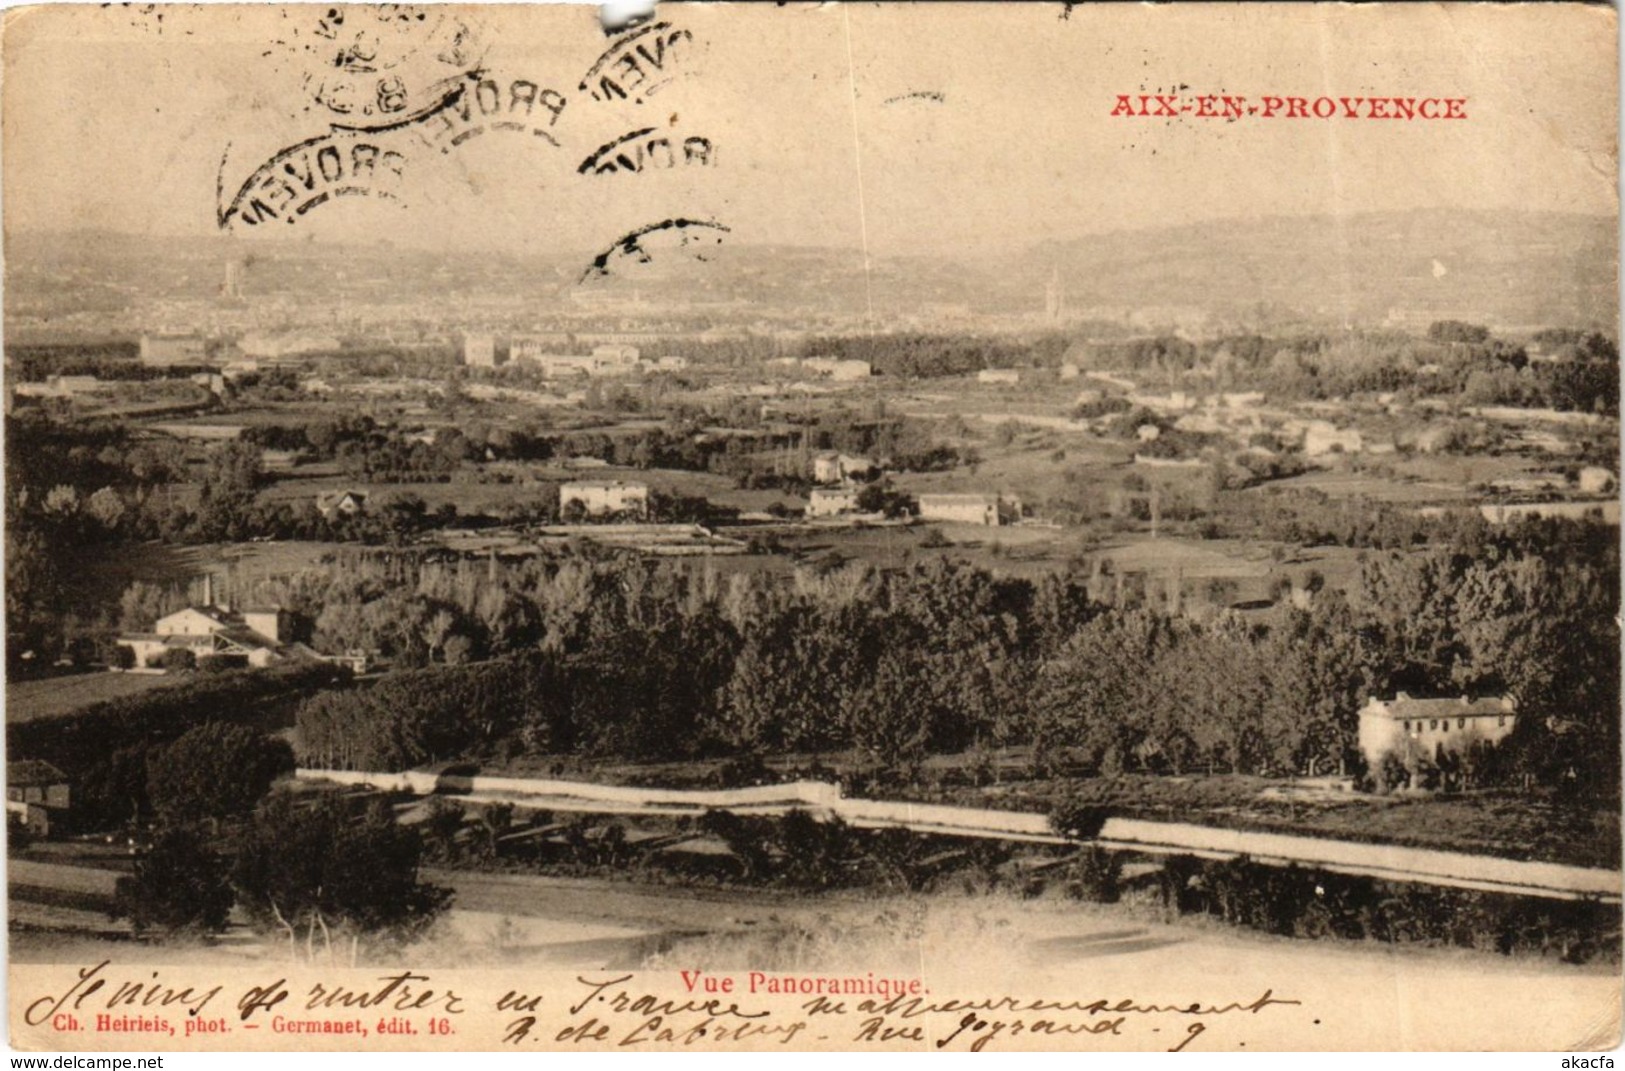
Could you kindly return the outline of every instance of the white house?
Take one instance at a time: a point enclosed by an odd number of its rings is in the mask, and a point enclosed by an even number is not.
[[[1020,383],[1020,371],[1013,369],[983,369],[977,373],[977,383],[992,385],[1014,385]]]
[[[218,606],[192,606],[158,619],[152,632],[118,636],[117,644],[132,649],[137,667],[159,668],[170,649],[189,650],[195,658],[222,657],[248,666],[263,667],[292,653],[288,615],[278,609],[257,609],[236,613]]]
[[[1617,486],[1617,481],[1613,473],[1607,469],[1599,466],[1588,466],[1581,469],[1578,474],[1578,488],[1581,493],[1590,494],[1599,494],[1611,491]]]
[[[364,492],[347,490],[319,493],[316,499],[316,505],[319,512],[326,518],[332,519],[336,516],[352,516],[364,511],[368,495]]]
[[[1516,721],[1516,703],[1508,697],[1417,699],[1400,690],[1391,701],[1372,697],[1359,713],[1358,744],[1372,771],[1378,769],[1386,756],[1434,758],[1440,751],[1460,755],[1477,742],[1496,744],[1512,732]]]
[[[588,517],[616,513],[632,513],[641,518],[647,516],[649,491],[645,483],[616,481],[571,481],[560,486],[560,505],[561,511],[576,502]]]
[[[815,518],[856,512],[858,493],[857,489],[837,487],[835,488],[815,488],[811,490],[805,515],[809,518]]]

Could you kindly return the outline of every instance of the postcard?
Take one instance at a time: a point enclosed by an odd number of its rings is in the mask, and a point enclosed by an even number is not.
[[[29,1051],[1294,1051],[1604,1050],[1619,1044],[1621,1011],[1618,15],[1599,5],[662,4],[614,19],[581,5],[48,5],[5,11],[3,117],[9,1042]]]

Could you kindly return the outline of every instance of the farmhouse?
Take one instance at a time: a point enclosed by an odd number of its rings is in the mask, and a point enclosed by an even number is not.
[[[364,511],[367,496],[365,492],[344,490],[321,493],[316,497],[316,507],[323,517],[331,519],[337,516],[352,516]]]
[[[1586,494],[1600,494],[1612,491],[1617,485],[1617,481],[1611,470],[1598,466],[1588,466],[1580,469],[1577,479],[1579,490]]]
[[[60,822],[71,806],[71,788],[67,776],[52,764],[38,760],[26,760],[6,764],[6,791],[8,815],[15,815],[34,834],[41,837],[49,836],[53,813]]]
[[[493,368],[506,363],[507,353],[505,349],[499,350],[495,337],[490,334],[471,334],[464,337],[463,354],[463,362],[466,366]]]
[[[1020,371],[1013,369],[983,369],[977,373],[977,382],[981,384],[998,385],[1014,385],[1020,383]]]
[[[809,518],[815,518],[856,512],[858,493],[854,488],[815,488],[811,490],[805,515]]]
[[[1497,743],[1513,732],[1516,716],[1516,703],[1508,697],[1418,699],[1400,690],[1391,701],[1372,697],[1359,713],[1358,744],[1372,770],[1378,768],[1386,756],[1432,758],[1440,753],[1463,754],[1476,742]]]
[[[648,487],[644,483],[617,481],[575,481],[565,483],[559,488],[561,513],[574,503],[586,516],[598,516],[616,513],[632,513],[643,519],[648,514]]]
[[[815,483],[830,484],[848,480],[862,480],[871,478],[878,467],[868,458],[831,452],[818,455],[813,459],[813,476]]]
[[[529,364],[539,370],[545,378],[555,378],[578,376],[614,376],[632,374],[640,369],[639,351],[635,346],[620,344],[608,344],[595,347],[591,354],[582,355],[551,353],[545,340],[534,338],[515,338],[508,351],[512,360]]]
[[[988,526],[997,526],[1009,523],[1016,518],[1020,508],[1013,501],[996,494],[974,494],[922,494],[918,496],[919,516],[921,520]]]
[[[134,664],[139,667],[159,668],[171,650],[188,650],[196,659],[219,658],[249,666],[262,667],[293,654],[309,652],[303,645],[289,643],[291,624],[288,615],[279,609],[258,609],[235,613],[226,608],[214,606],[193,606],[158,619],[152,632],[124,635],[117,638],[118,646],[130,648],[134,655]]]

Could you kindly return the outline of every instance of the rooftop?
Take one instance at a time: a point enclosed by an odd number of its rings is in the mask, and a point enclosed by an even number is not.
[[[1368,706],[1380,706],[1391,718],[1442,717],[1507,714],[1516,710],[1516,704],[1510,697],[1490,696],[1474,698],[1468,696],[1431,698],[1415,698],[1402,691],[1391,700],[1373,699]]]
[[[42,760],[24,760],[16,762],[7,763],[6,776],[7,785],[11,787],[21,787],[44,786],[67,783],[68,779],[64,773],[53,765]]]

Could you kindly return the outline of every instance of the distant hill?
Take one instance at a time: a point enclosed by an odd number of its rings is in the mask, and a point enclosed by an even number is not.
[[[1573,213],[1410,212],[1221,222],[1042,243],[1010,266],[1039,295],[1052,270],[1060,276],[1069,309],[1078,314],[1091,307],[1195,306],[1216,314],[1244,312],[1262,305],[1288,309],[1307,316],[1371,323],[1393,316],[1397,322],[1457,318],[1502,325],[1614,325],[1617,317],[1617,223],[1609,218]]]
[[[968,259],[937,257],[877,258],[866,273],[857,250],[725,243],[702,263],[635,265],[607,285],[658,309],[664,299],[733,304],[742,316],[855,315],[871,305],[881,323],[953,306],[977,314],[1016,314],[1039,322],[1051,276],[1059,280],[1069,320],[1138,318],[1145,325],[1186,322],[1203,314],[1220,325],[1310,320],[1422,328],[1435,319],[1463,319],[1503,327],[1562,326],[1617,328],[1617,222],[1608,217],[1571,214],[1448,210],[1226,221],[1048,241],[1018,253]],[[6,243],[7,313],[94,310],[107,314],[157,299],[204,300],[219,293],[228,259],[244,261],[249,293],[297,302],[341,293],[359,302],[395,300],[442,312],[452,298],[522,293],[540,309],[560,306],[579,280],[591,253],[571,250],[494,253],[474,250],[428,251],[380,243],[348,245],[213,238],[153,238],[98,232],[10,235]]]

